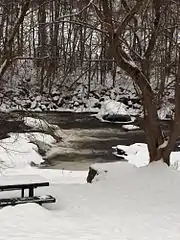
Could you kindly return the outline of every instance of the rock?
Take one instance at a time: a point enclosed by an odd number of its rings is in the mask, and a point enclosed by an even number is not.
[[[128,115],[114,114],[107,114],[102,117],[102,118],[107,121],[114,122],[127,122],[131,121],[131,117]]]
[[[71,100],[72,96],[70,95],[66,95],[65,97],[64,95],[64,100]]]
[[[140,104],[141,102],[142,101],[138,98],[132,98],[131,101],[133,104]]]
[[[104,95],[109,97],[109,99],[111,95],[110,91],[106,91],[106,93]]]
[[[35,100],[38,102],[40,102],[42,98],[42,96],[38,95]]]
[[[132,101],[130,99],[128,102],[128,106],[131,107],[132,107]]]
[[[7,90],[4,95],[5,97],[9,97],[13,95],[13,90]]]
[[[53,96],[52,99],[53,104],[54,103],[58,103],[59,99],[59,96],[55,95],[57,96]]]
[[[78,107],[79,105],[80,104],[76,101],[75,103],[74,101],[74,107]]]
[[[19,95],[23,97],[25,97],[27,95],[25,91],[22,89],[19,91]]]
[[[86,181],[87,179],[87,183],[92,183],[92,181],[97,174],[98,176],[98,171],[94,169],[91,167],[89,167],[89,170],[88,175]]]
[[[140,105],[136,103],[137,104],[133,104],[133,109],[140,109],[141,107],[141,105]]]
[[[79,106],[83,105],[85,103],[83,101],[79,101]]]
[[[100,102],[96,102],[93,106],[95,108],[99,108],[100,110],[101,106],[101,103]]]
[[[105,98],[103,97],[102,96],[99,100],[99,102],[104,102]]]
[[[24,108],[29,109],[31,106],[31,101],[27,101],[24,105]]]
[[[72,102],[77,102],[78,100],[79,99],[75,96],[72,97]]]
[[[117,148],[117,154],[120,155],[127,156],[127,154],[124,150]]]
[[[111,91],[110,95],[110,99],[115,100],[116,99],[116,95],[115,92]]]
[[[89,92],[92,94],[93,98],[94,97],[97,99],[101,98],[100,97],[98,93],[92,90],[92,91]]]
[[[62,107],[64,103],[65,103],[63,98],[61,98],[63,97],[59,98],[57,105],[58,107]]]
[[[121,102],[125,104],[125,105],[129,105],[128,104],[129,99],[126,97],[121,97],[119,100],[119,102]]]
[[[58,106],[54,103],[51,108],[53,110],[57,110]]]
[[[174,104],[175,102],[174,98],[169,97],[168,100],[171,104]]]
[[[33,101],[31,105],[31,109],[33,109],[37,108],[38,103],[36,102],[38,101]]]
[[[60,92],[56,91],[53,91],[51,94],[52,99],[53,98],[60,95]]]
[[[42,103],[41,101],[41,106],[45,105],[43,106],[47,107],[49,104],[49,102],[47,101],[43,101]]]
[[[41,104],[40,107],[42,111],[46,111],[47,109],[45,105]]]

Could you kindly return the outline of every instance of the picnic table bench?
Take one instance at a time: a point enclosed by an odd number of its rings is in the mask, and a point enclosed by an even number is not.
[[[21,204],[28,203],[36,203],[40,204],[47,203],[53,203],[57,200],[52,196],[50,195],[38,196],[34,196],[34,189],[39,188],[37,187],[49,186],[49,182],[45,179],[39,176],[35,175],[22,175],[20,176],[1,176],[0,179],[0,192],[5,191],[21,190],[21,197],[5,198],[0,198],[0,207],[4,207],[4,206]],[[25,190],[28,190],[28,196],[25,196]]]

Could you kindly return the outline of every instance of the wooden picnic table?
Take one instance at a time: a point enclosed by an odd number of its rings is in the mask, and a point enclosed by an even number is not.
[[[38,197],[34,196],[34,189],[40,187],[49,186],[49,182],[47,180],[40,176],[36,175],[20,175],[16,176],[0,176],[0,192],[2,191],[6,191],[21,190],[21,198],[12,198],[0,199],[0,206],[14,205],[22,203],[31,202],[36,202],[40,204],[43,203],[51,202],[55,202],[55,198],[49,195],[42,197]],[[26,198],[25,196],[25,190],[28,189],[29,194]],[[14,204],[9,204],[12,202]]]

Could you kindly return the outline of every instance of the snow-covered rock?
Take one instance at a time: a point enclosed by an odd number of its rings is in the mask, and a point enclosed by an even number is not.
[[[60,128],[56,125],[53,125],[48,123],[47,121],[40,119],[29,117],[24,117],[24,124],[29,127],[33,129],[31,130],[38,130],[49,131],[50,129],[54,130],[58,130]]]
[[[109,121],[126,122],[131,122],[131,117],[130,117],[126,108],[125,104],[118,102],[117,102],[113,100],[108,100],[104,102],[102,102],[101,107],[101,108],[96,116],[97,118],[102,120]],[[121,120],[122,117],[122,121]]]
[[[140,129],[140,127],[130,124],[126,125],[123,125],[122,128],[126,130],[130,130],[128,131],[132,130],[136,130]]]
[[[168,120],[172,119],[172,118],[174,114],[172,110],[172,106],[168,105],[170,106],[164,106],[159,110],[158,111],[158,115],[160,120]]]
[[[32,160],[35,164],[39,164],[43,162],[43,160],[41,156],[37,153],[38,149],[36,145],[29,142],[29,141],[28,137],[24,134],[10,134],[10,137],[2,140],[0,140],[0,161],[1,159],[0,167],[1,169],[12,168],[23,168],[28,165],[30,166]]]
[[[137,167],[141,167],[145,166],[149,164],[149,154],[147,144],[143,143],[136,143],[129,146],[122,145],[118,145],[114,147],[112,147],[114,150],[113,154],[121,159],[125,160],[134,165]],[[177,169],[175,170],[180,170],[180,153],[178,152],[174,152],[173,150],[170,155],[170,163],[171,167]],[[166,140],[164,144],[167,144]]]

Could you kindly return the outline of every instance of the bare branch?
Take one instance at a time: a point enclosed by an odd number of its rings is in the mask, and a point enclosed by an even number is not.
[[[137,0],[135,6],[129,11],[125,17],[121,22],[115,31],[116,36],[118,36],[122,34],[122,33],[129,23],[134,17],[134,15],[138,13],[141,9],[145,1],[146,2],[148,1],[146,0]]]

